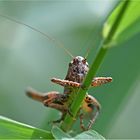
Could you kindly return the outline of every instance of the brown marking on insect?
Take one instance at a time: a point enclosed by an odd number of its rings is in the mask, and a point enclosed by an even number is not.
[[[47,100],[51,98],[55,98],[60,95],[59,92],[55,91],[47,92],[49,93],[44,93],[44,95],[43,95],[39,92],[31,88],[29,88],[26,90],[26,94],[31,98],[38,101],[43,102],[45,100]]]
[[[67,80],[63,80],[56,78],[52,78],[51,81],[55,83],[65,87],[66,86],[77,87],[77,88],[81,87],[81,84],[79,83]],[[110,77],[95,77],[92,81],[91,86],[95,87],[98,86],[111,82],[112,82],[112,78]]]
[[[31,98],[38,101],[43,103],[45,106],[59,110],[62,114],[61,118],[55,121],[53,121],[53,123],[57,123],[61,122],[64,118],[64,117],[66,114],[67,112],[74,120],[73,116],[70,111],[67,103],[69,96],[66,94],[62,94],[56,91],[53,91],[42,94],[39,92],[31,88],[28,88],[26,92],[26,95]]]
[[[101,86],[99,85],[105,84],[111,82],[112,82],[112,77],[95,77],[92,82],[91,85],[92,86],[96,87],[97,86]]]
[[[74,88],[79,87],[80,87],[80,83],[75,82],[67,80],[63,80],[55,78],[52,78],[51,81],[64,87],[67,86],[76,87]]]

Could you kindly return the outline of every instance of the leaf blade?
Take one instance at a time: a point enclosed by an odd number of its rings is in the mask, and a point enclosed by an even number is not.
[[[72,137],[66,133],[59,128],[60,127],[54,126],[51,131],[52,133],[52,134],[56,140],[58,139],[58,140],[66,138],[64,139],[70,139]]]
[[[76,136],[75,139],[98,139],[105,140],[105,138],[95,131],[93,130],[88,130],[90,131],[86,131]]]
[[[127,40],[129,39],[140,32],[139,23],[140,25],[140,3],[136,1],[132,1],[130,0],[129,4],[121,22],[114,35],[112,40],[112,44],[117,44],[122,43]],[[109,32],[111,27],[113,24],[115,19],[123,5],[124,2],[120,2],[120,3],[116,8],[111,14],[108,18],[103,29],[103,37],[106,38]]]
[[[47,131],[36,128],[22,123],[12,120],[2,116],[0,116],[0,139],[7,139],[11,138],[13,139],[17,138],[20,139],[27,138],[34,139],[32,138],[42,139],[46,138],[53,139],[53,137],[51,133]]]

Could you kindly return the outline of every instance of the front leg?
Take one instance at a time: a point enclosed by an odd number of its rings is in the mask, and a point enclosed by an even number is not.
[[[79,83],[67,80],[63,80],[55,78],[52,78],[51,81],[55,83],[65,87],[65,86],[69,86],[78,88],[81,87],[81,84]],[[110,77],[95,77],[92,81],[91,86],[96,87],[101,85],[104,84],[111,82],[112,82],[112,78]]]
[[[112,82],[112,78],[110,77],[95,77],[92,81],[91,86],[96,87],[97,86],[101,86],[99,85],[105,84],[111,82]]]
[[[65,87],[65,86],[69,86],[77,88],[81,86],[81,84],[79,83],[67,80],[63,80],[55,78],[52,78],[51,81],[55,83]]]

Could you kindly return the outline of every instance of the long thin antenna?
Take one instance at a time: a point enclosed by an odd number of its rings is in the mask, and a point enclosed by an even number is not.
[[[92,42],[92,44],[95,43],[96,40],[98,36],[96,34],[98,30],[97,29],[95,34],[96,25],[98,24],[100,17],[98,16],[96,22],[95,23],[92,30],[91,30],[91,32],[89,33],[90,35],[89,36],[91,36],[92,35],[93,37],[92,38],[94,38],[94,40]],[[87,49],[86,53],[85,53],[85,58],[87,58],[90,52],[91,48],[89,47]],[[89,37],[86,42],[89,42],[89,38],[91,38]],[[94,36],[96,37],[94,38]],[[94,34],[93,34],[94,31]],[[93,35],[92,34],[93,34]],[[96,35],[96,36],[95,35]],[[86,43],[87,44],[87,43]],[[88,44],[89,44],[89,43]],[[91,44],[91,43],[90,43]],[[86,46],[86,45],[85,46]]]
[[[56,39],[55,39],[52,37],[51,37],[45,33],[39,30],[38,29],[27,24],[17,20],[6,15],[4,15],[0,14],[0,16],[14,22],[18,24],[23,25],[33,30],[34,31],[38,32],[39,33],[43,36],[50,40],[51,41],[55,43],[57,44],[55,45],[60,45],[57,47],[61,47],[63,50],[64,48],[64,50],[69,56],[73,58],[73,56],[68,49],[66,49],[60,41],[57,41],[56,43]]]
[[[85,56],[86,60],[88,56],[92,48],[93,47],[88,47],[86,52]],[[98,39],[98,35],[96,35],[94,39],[97,40]],[[94,43],[94,46],[97,42],[94,41],[92,44]],[[96,33],[97,33],[97,32],[96,31]]]
[[[91,49],[90,47],[89,47],[86,53],[84,58],[86,58],[86,60]]]

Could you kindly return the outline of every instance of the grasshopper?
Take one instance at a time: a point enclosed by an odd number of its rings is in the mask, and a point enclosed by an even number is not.
[[[56,123],[63,121],[64,118],[67,112],[68,113],[72,116],[72,115],[69,109],[71,102],[68,102],[70,97],[70,94],[74,92],[73,90],[74,90],[81,87],[81,85],[89,69],[89,66],[85,58],[84,58],[80,56],[77,56],[73,58],[73,59],[69,64],[68,71],[66,76],[64,80],[59,79],[55,78],[52,78],[51,81],[64,87],[64,93],[62,93],[62,94],[56,91],[52,91],[44,94],[44,95],[38,94],[40,93],[32,89],[28,89],[26,93],[27,93],[27,95],[33,99],[38,100],[36,101],[41,101],[45,106],[49,107],[54,108],[62,112],[62,117],[58,120],[52,122],[58,122]],[[92,96],[87,94],[85,97],[78,114],[78,116],[80,119],[80,126],[82,130],[89,130],[92,126],[92,125],[95,121],[100,111],[100,107],[101,109],[99,102]],[[110,77],[95,77],[92,81],[91,86],[93,87],[100,86],[100,85],[108,83],[112,81],[112,78]],[[89,120],[89,124],[85,128],[83,121],[88,118]]]
[[[67,113],[73,117],[73,116],[69,108],[70,108],[70,106],[74,97],[74,95],[72,99],[71,96],[71,95],[76,92],[78,88],[80,88],[85,77],[86,76],[89,69],[89,65],[85,57],[79,56],[73,57],[70,52],[61,46],[64,50],[65,52],[71,56],[72,56],[72,60],[69,64],[67,75],[66,75],[65,79],[62,80],[57,78],[52,78],[51,81],[56,84],[60,85],[64,87],[64,92],[62,93],[55,91],[48,92],[43,94],[31,88],[28,88],[26,92],[27,96],[28,96],[33,99],[39,101],[45,105],[47,107],[49,107],[57,110],[61,112],[62,114],[61,118],[55,121],[52,122],[56,123],[59,123],[64,120],[65,116]],[[80,118],[80,125],[81,129],[85,131],[90,129],[94,123],[100,111],[101,107],[99,102],[92,96],[87,93],[82,103],[78,113],[77,116],[78,117]],[[95,87],[108,83],[112,81],[112,78],[110,77],[96,77],[92,80],[91,87]],[[19,24],[21,24],[30,28],[31,29],[40,33],[49,39],[51,38],[46,34],[37,29],[26,24],[9,17],[4,15],[0,15],[1,16]],[[90,121],[89,122],[86,127],[84,124],[84,121],[85,119]],[[55,39],[50,39],[53,40]]]

